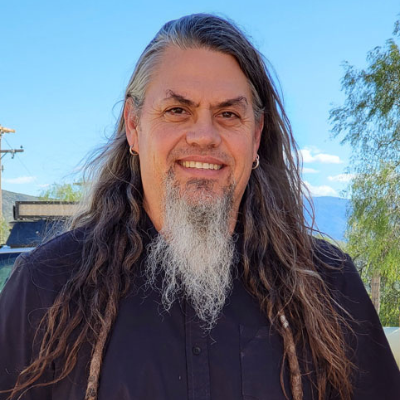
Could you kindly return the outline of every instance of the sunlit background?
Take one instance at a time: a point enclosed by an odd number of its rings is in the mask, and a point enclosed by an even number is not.
[[[25,152],[16,154],[13,160],[8,153],[3,158],[2,187],[9,191],[37,195],[53,183],[73,182],[79,180],[82,161],[86,155],[105,142],[105,138],[112,133],[121,108],[123,93],[138,56],[163,23],[189,13],[208,12],[231,18],[249,34],[256,46],[270,61],[279,80],[285,103],[304,162],[303,176],[315,196],[343,196],[349,176],[347,170],[351,149],[340,145],[340,138],[332,139],[330,131],[329,110],[345,98],[341,92],[342,64],[345,60],[361,68],[365,66],[367,52],[390,37],[399,9],[399,0],[387,0],[380,2],[374,0],[330,1],[292,0],[282,1],[270,0],[179,2],[151,1],[25,1],[0,2],[0,124],[17,131],[3,136],[2,149],[18,149],[23,146]]]

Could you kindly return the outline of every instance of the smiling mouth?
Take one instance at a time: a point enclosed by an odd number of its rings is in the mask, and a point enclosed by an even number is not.
[[[181,161],[178,163],[184,167],[188,168],[201,169],[205,169],[218,170],[222,168],[222,165],[218,164],[206,163],[195,161]]]

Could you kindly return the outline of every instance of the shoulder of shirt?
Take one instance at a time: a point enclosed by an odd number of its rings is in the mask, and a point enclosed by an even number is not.
[[[365,290],[359,274],[350,256],[334,245],[324,240],[313,238],[314,246],[314,261],[318,271],[329,288],[343,292],[349,292],[356,289]]]
[[[313,244],[313,257],[318,268],[321,268],[321,264],[328,268],[330,267],[333,269],[339,269],[345,268],[347,263],[351,260],[350,256],[344,252],[338,247],[331,243],[325,240],[317,238],[312,238]]]
[[[83,244],[85,240],[86,234],[84,230],[78,229],[63,233],[40,245],[30,252],[21,254],[17,259],[14,267],[13,274],[21,274],[19,275],[29,274],[31,282],[39,289],[51,291],[58,291],[68,280],[74,271],[81,265]]]
[[[22,258],[31,262],[42,262],[49,258],[54,262],[57,259],[61,261],[76,257],[81,254],[84,241],[87,235],[85,230],[81,229],[77,229],[75,230],[67,231],[54,237],[38,246],[30,252],[21,254]]]

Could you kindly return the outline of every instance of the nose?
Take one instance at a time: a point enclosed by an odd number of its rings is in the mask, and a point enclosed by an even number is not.
[[[216,127],[212,117],[209,111],[201,114],[187,132],[186,135],[186,140],[189,145],[197,146],[205,148],[209,148],[218,147],[221,141],[221,137],[217,127]]]

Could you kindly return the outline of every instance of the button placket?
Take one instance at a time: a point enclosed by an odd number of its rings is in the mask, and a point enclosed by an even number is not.
[[[186,352],[187,364],[188,386],[188,396],[189,400],[210,400],[210,379],[209,362],[207,340],[207,336],[201,327],[201,323],[197,317],[192,307],[186,303],[185,327],[186,337]]]

